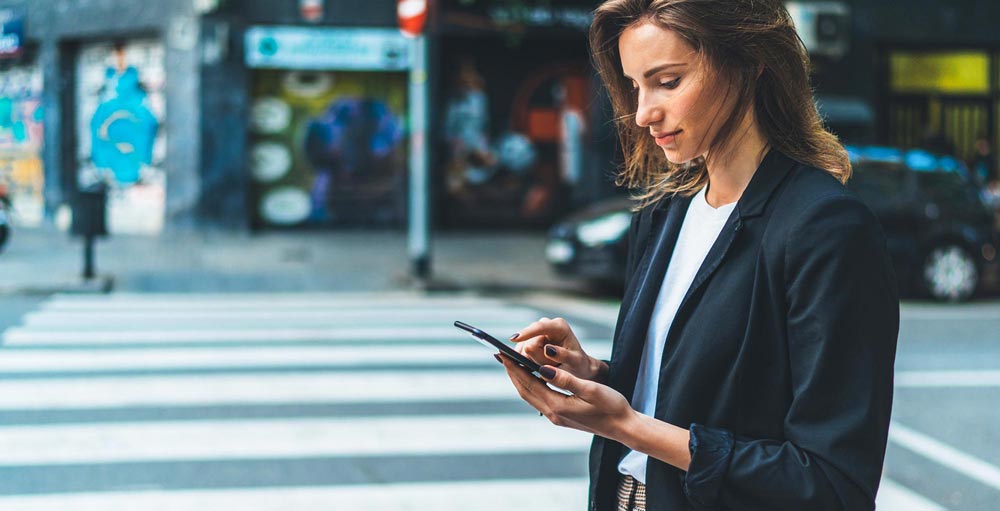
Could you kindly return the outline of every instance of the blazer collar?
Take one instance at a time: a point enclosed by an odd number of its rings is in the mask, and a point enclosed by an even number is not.
[[[749,218],[761,215],[770,198],[782,180],[794,166],[796,162],[777,149],[771,148],[763,159],[737,203],[737,209],[741,218]]]
[[[744,218],[753,217],[761,215],[768,201],[777,187],[796,162],[780,151],[774,148],[770,148],[752,177],[737,204],[740,217]],[[668,210],[674,196],[666,195],[650,208],[652,214],[662,214]]]

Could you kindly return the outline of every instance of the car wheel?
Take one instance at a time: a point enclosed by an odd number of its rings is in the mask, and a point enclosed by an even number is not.
[[[933,298],[940,301],[950,301],[955,302],[968,300],[976,290],[979,279],[979,271],[975,261],[970,253],[961,246],[954,244],[945,244],[937,246],[930,250],[924,260],[922,271],[924,287]]]

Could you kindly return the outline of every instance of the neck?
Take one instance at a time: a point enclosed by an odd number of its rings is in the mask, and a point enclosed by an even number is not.
[[[711,154],[706,156],[706,167],[708,175],[708,188],[706,192],[706,201],[713,207],[718,207],[738,201],[760,164],[769,145],[751,114],[742,125],[729,147],[715,155]]]

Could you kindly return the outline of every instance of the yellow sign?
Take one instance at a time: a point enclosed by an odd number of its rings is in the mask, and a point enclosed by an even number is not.
[[[890,83],[893,92],[989,94],[990,59],[987,52],[979,51],[963,51],[959,52],[895,53],[890,55]]]

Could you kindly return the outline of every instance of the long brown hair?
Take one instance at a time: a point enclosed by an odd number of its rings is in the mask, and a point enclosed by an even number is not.
[[[721,82],[728,85],[727,95],[731,95],[733,107],[709,145],[713,148],[725,147],[734,137],[744,118],[752,110],[761,131],[770,146],[803,163],[825,170],[844,183],[850,177],[851,167],[846,151],[835,136],[825,129],[814,102],[809,80],[810,64],[808,54],[786,9],[779,0],[607,0],[596,9],[589,36],[593,60],[611,98],[619,138],[625,159],[617,180],[617,185],[640,190],[636,197],[639,209],[672,194],[692,195],[708,181],[703,157],[684,164],[670,163],[649,135],[634,122],[637,105],[631,84],[623,75],[618,44],[621,33],[630,26],[647,21],[672,31],[693,48]]]

